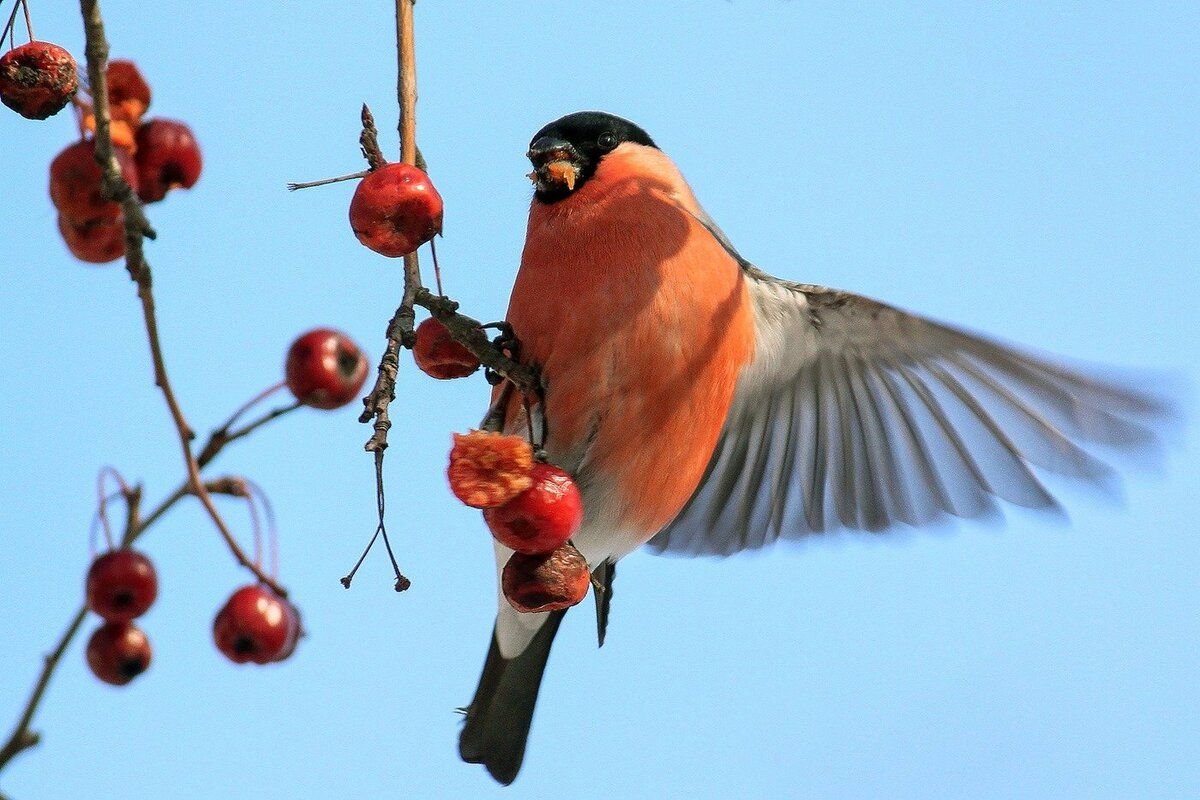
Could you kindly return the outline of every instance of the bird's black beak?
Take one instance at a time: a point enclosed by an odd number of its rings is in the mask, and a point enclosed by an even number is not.
[[[534,168],[528,177],[536,184],[539,192],[556,191],[573,191],[581,173],[584,160],[574,146],[564,140],[544,135],[533,142],[527,154]]]

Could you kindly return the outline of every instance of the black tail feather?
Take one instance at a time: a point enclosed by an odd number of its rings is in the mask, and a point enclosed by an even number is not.
[[[464,762],[483,764],[498,782],[508,785],[516,778],[522,763],[534,709],[551,646],[566,610],[551,613],[525,650],[513,659],[502,658],[494,630],[478,688],[467,712],[465,724],[460,734],[459,751]]]

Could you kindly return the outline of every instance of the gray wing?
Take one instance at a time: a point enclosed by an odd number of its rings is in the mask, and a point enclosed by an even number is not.
[[[995,512],[997,498],[1030,508],[1058,508],[1034,471],[1036,467],[1111,489],[1116,485],[1112,470],[1082,445],[1134,451],[1154,445],[1154,425],[1172,414],[1169,404],[1153,395],[850,293],[775,279],[741,260],[755,309],[757,353],[740,378],[729,416],[700,486],[676,519],[647,545],[659,553],[726,555],[785,539],[841,528],[880,531],[901,523],[916,527],[946,516],[975,517]]]

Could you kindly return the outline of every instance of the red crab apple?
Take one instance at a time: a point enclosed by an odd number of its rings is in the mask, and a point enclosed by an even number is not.
[[[107,622],[93,633],[86,648],[86,659],[93,674],[102,681],[114,685],[125,685],[147,669],[151,661],[152,652],[148,638],[142,630],[127,622]]]
[[[63,150],[52,161],[50,167],[50,196],[56,208],[78,225],[98,219],[116,219],[121,213],[120,205],[102,196],[102,172],[94,157],[94,145],[92,140],[85,139],[74,143]],[[137,170],[132,158],[120,148],[115,147],[114,151],[123,176],[134,190],[138,189]]]
[[[299,623],[291,604],[279,597],[267,587],[260,585],[247,585],[236,590],[216,615],[213,625],[214,641],[220,652],[233,662],[264,664],[286,657],[289,643],[293,649],[299,632]]]
[[[519,612],[528,613],[565,609],[578,603],[586,596],[590,583],[590,572],[586,561],[580,552],[570,545],[564,545],[549,553],[533,554],[513,553],[502,572],[502,590],[510,605]]]
[[[101,218],[79,223],[59,213],[58,220],[58,228],[70,252],[78,259],[87,263],[100,264],[109,263],[123,256],[125,252],[123,217],[119,216],[114,219]]]
[[[426,173],[417,167],[402,163],[390,163],[371,171],[357,186],[350,205],[349,216],[351,227],[361,243],[373,251],[389,257],[399,257],[409,254],[441,232],[443,219],[443,201]]]
[[[502,505],[484,510],[484,518],[496,540],[515,551],[526,554],[547,553],[566,543],[580,527],[583,516],[582,499],[578,488],[571,476],[560,468],[546,463],[535,463],[530,473],[534,484]]]
[[[418,368],[431,377],[438,379],[450,379],[466,377],[478,370],[480,362],[466,347],[454,340],[447,328],[439,321],[433,318],[427,318],[416,328],[413,355]]]
[[[138,127],[135,137],[136,146],[135,159],[139,182],[138,196],[146,203],[161,201],[172,188],[191,188],[199,178],[202,167],[201,152],[190,128],[184,123],[168,119],[152,119]]]
[[[145,555],[130,549],[116,549],[102,555],[93,561],[86,578],[86,598],[88,607],[109,622],[127,622],[142,615],[150,608],[157,596],[157,575],[152,563]]]
[[[29,119],[45,119],[56,114],[70,102],[78,87],[77,66],[70,53],[58,45],[41,41],[33,41],[10,50],[0,58],[0,102]]]
[[[290,346],[285,365],[286,384],[297,400],[311,407],[327,410],[339,408],[351,402],[359,393],[365,381],[368,369],[366,357],[354,342],[344,334],[332,329],[318,328],[303,334]]]

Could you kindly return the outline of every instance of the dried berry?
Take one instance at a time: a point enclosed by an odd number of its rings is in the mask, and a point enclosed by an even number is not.
[[[45,119],[57,113],[68,104],[78,89],[77,66],[72,56],[64,48],[48,42],[34,41],[15,48],[0,57],[0,102],[29,119]]]
[[[503,593],[512,607],[523,614],[564,609],[579,603],[586,595],[590,584],[590,572],[586,561],[580,552],[570,545],[564,545],[549,553],[541,554],[514,553],[504,567],[502,574]]]

